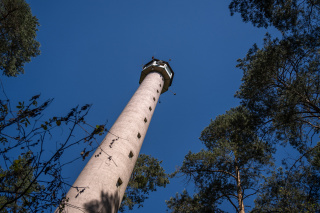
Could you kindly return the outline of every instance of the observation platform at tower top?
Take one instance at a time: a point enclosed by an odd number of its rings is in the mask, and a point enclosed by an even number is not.
[[[163,77],[164,79],[164,83],[163,88],[161,92],[161,94],[167,91],[170,86],[171,86],[174,75],[174,73],[168,62],[153,58],[152,60],[143,66],[143,70],[142,70],[139,82],[139,84],[141,84],[145,77],[151,72],[156,72],[160,73]]]

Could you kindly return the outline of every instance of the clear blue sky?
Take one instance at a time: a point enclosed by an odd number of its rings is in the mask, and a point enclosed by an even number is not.
[[[60,115],[79,104],[91,103],[93,106],[87,119],[92,124],[104,123],[107,119],[109,129],[139,85],[141,66],[151,60],[152,56],[164,60],[173,59],[170,63],[176,75],[171,88],[177,95],[168,92],[160,96],[161,103],[156,109],[141,151],[142,153],[149,154],[163,161],[163,166],[167,172],[173,172],[182,162],[189,150],[196,152],[203,148],[198,139],[202,130],[218,115],[238,105],[239,101],[233,97],[240,84],[242,72],[235,67],[237,58],[243,58],[250,47],[255,43],[261,44],[266,30],[254,28],[251,24],[244,24],[238,14],[231,18],[228,8],[229,1],[207,0],[196,1],[192,0],[164,0],[160,1],[150,0],[79,0],[33,1],[29,0],[33,14],[37,16],[41,25],[38,34],[38,39],[41,44],[41,54],[25,67],[25,74],[15,78],[2,77],[8,97],[15,100],[27,100],[33,95],[41,93],[42,99],[55,98],[54,102],[46,112],[50,115]],[[166,188],[150,194],[150,198],[144,204],[145,208],[137,209],[131,212],[165,212],[166,206],[164,201],[187,187],[182,178],[172,180]],[[67,173],[71,184],[87,162],[77,161],[72,167],[74,171]],[[80,154],[76,151],[75,156]]]

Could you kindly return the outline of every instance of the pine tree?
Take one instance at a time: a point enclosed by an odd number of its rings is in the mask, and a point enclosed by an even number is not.
[[[228,111],[223,115],[219,116],[207,127],[202,131],[200,139],[207,148],[197,153],[190,153],[186,155],[183,164],[178,172],[185,175],[188,179],[193,181],[195,185],[197,193],[191,198],[186,192],[171,199],[167,202],[168,207],[174,212],[180,212],[181,208],[186,208],[190,205],[197,210],[192,212],[222,212],[218,205],[225,200],[227,201],[234,207],[235,211],[243,213],[245,209],[245,199],[258,192],[258,184],[261,179],[261,173],[267,166],[272,165],[272,154],[274,150],[271,145],[260,139],[258,128],[259,121],[254,118],[245,107],[239,106]]]

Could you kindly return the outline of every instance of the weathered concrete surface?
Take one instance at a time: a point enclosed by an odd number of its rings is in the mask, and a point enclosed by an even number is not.
[[[156,72],[151,72],[143,81],[116,121],[106,136],[76,180],[73,186],[78,188],[71,188],[66,197],[69,198],[64,211],[70,213],[86,212],[95,213],[99,212],[104,213],[110,213],[117,212],[138,156],[149,125],[160,95],[164,83],[163,76]],[[129,153],[132,152],[133,156]]]

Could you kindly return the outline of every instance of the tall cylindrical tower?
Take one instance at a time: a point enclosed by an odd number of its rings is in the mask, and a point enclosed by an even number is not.
[[[157,59],[153,59],[143,67],[139,83],[139,87],[126,106],[102,142],[78,177],[66,196],[67,200],[65,203],[64,212],[73,213],[83,212],[98,213],[112,213],[118,210],[137,159],[150,122],[159,98],[160,94],[166,92],[172,83],[174,74],[168,62],[162,61]]]

